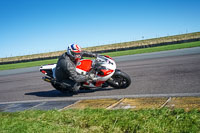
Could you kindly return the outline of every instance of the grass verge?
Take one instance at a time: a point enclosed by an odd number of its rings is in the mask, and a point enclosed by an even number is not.
[[[169,45],[156,47],[148,48],[139,49],[131,50],[121,51],[115,52],[103,53],[101,54],[105,54],[108,55],[112,57],[119,56],[127,55],[138,54],[147,53],[163,51],[179,49],[195,47],[199,47],[200,45],[200,41],[198,41],[196,42],[185,43],[179,44]],[[0,65],[0,70],[5,70],[21,68],[29,67],[38,66],[46,64],[50,64],[58,62],[57,61],[57,59],[52,59],[48,60],[36,61],[31,62],[21,63],[12,64]]]
[[[155,47],[148,48],[136,49],[123,51],[115,52],[104,53],[112,57],[118,56],[129,55],[137,54],[148,53],[154,52],[165,51],[171,50],[182,49],[186,48],[199,47],[200,45],[200,41],[196,41],[198,42],[183,43],[179,44],[168,45]]]
[[[182,109],[177,109],[173,110],[167,109],[150,109],[133,111],[131,110],[116,110],[94,109],[89,109],[77,110],[73,109],[60,112],[55,110],[47,111],[27,111],[11,113],[0,113],[0,131],[3,133],[21,133],[28,132],[26,133],[36,132],[40,132],[47,133],[51,132],[68,133],[80,132],[97,133],[106,132],[110,133],[137,132],[174,132],[178,133],[187,132],[200,132],[200,112],[197,110],[193,110],[189,112],[186,112]]]
[[[46,64],[50,64],[58,62],[57,61],[57,59],[51,59],[49,60],[34,61],[30,62],[20,63],[10,64],[0,65],[0,70],[7,70],[11,69],[24,68],[29,67],[40,66]]]

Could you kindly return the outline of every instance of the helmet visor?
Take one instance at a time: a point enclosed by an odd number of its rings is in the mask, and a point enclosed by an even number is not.
[[[81,58],[81,55],[79,54],[75,54],[75,59],[80,58]]]
[[[81,54],[79,53],[71,52],[72,55],[75,59],[80,58],[81,58]]]

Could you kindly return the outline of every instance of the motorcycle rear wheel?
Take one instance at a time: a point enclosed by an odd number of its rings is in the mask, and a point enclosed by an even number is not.
[[[119,70],[116,70],[116,71],[112,77],[107,82],[110,86],[116,89],[124,89],[128,87],[131,83],[131,79],[127,73],[126,75],[126,73]]]

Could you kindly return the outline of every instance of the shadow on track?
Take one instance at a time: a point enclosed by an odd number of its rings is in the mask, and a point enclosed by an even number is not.
[[[74,95],[77,95],[81,93],[93,93],[97,91],[110,91],[114,89],[112,88],[98,88],[96,89],[91,89],[93,90],[89,89],[85,89],[81,90],[76,93],[68,93],[70,92],[63,93],[57,90],[44,91],[40,91],[36,92],[25,93],[25,95],[32,95],[40,97],[70,97]]]
[[[51,90],[49,91],[41,91],[35,92],[25,93],[25,95],[32,95],[40,97],[63,97],[70,96],[68,97],[73,96],[73,94],[67,93],[63,93],[59,91],[55,90]]]

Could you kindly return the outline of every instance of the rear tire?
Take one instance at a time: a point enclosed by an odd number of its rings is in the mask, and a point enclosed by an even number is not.
[[[127,73],[126,75],[126,73],[119,70],[116,70],[116,72],[114,74],[107,82],[110,86],[116,89],[124,89],[128,87],[131,83],[131,79]]]

